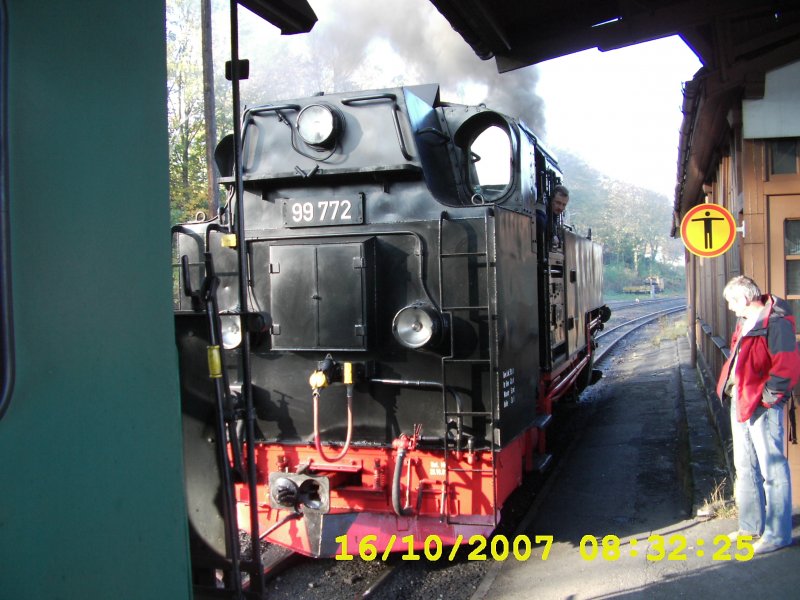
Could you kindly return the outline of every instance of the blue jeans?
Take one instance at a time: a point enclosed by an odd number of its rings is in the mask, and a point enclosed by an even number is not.
[[[741,423],[736,418],[735,391],[731,409],[731,422],[736,479],[734,489],[739,518],[739,530],[762,535],[764,541],[779,546],[789,545],[792,541],[792,509],[789,464],[783,453],[784,445],[783,419],[785,406],[766,409],[760,406],[748,421]]]

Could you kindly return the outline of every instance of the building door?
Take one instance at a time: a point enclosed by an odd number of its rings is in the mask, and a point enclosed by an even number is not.
[[[771,292],[788,300],[797,321],[800,325],[800,195],[781,195],[769,197],[769,286]],[[800,505],[800,446],[798,442],[797,417],[800,412],[800,385],[795,389],[794,408],[787,411],[785,433],[785,450],[789,458],[792,482],[792,494],[794,506]]]

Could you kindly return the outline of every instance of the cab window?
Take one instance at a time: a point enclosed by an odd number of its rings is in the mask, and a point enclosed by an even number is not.
[[[504,194],[511,181],[512,169],[512,146],[509,134],[506,130],[496,125],[491,125],[479,133],[474,139],[469,148],[469,176],[471,189],[474,203],[490,202],[498,199]]]

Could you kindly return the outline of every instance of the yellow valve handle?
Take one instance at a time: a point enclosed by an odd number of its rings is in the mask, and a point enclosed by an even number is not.
[[[311,387],[315,390],[320,389],[328,385],[328,381],[326,375],[321,371],[314,371],[309,378],[309,383]]]
[[[343,365],[343,383],[346,385],[353,385],[353,364],[346,361]]]

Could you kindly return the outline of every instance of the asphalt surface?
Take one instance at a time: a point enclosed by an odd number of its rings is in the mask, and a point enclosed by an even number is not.
[[[718,486],[731,492],[728,467],[708,418],[707,399],[689,362],[689,345],[684,337],[656,344],[640,335],[637,340],[614,352],[614,369],[590,391],[595,406],[588,425],[559,465],[517,533],[534,541],[536,536],[553,536],[545,559],[546,544],[535,546],[528,559],[509,558],[494,561],[472,599],[503,599],[676,598],[717,598],[798,597],[800,593],[800,512],[795,498],[794,546],[750,558],[746,547],[728,546],[724,536],[738,527],[729,511],[708,510],[706,500],[721,496],[723,509],[725,494],[713,494]]]

